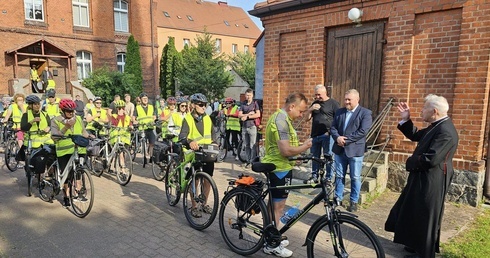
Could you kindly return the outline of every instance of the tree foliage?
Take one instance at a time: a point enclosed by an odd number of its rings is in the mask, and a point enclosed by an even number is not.
[[[132,34],[128,39],[127,45],[126,56],[126,61],[125,65],[124,74],[129,75],[133,75],[134,79],[134,84],[129,86],[134,90],[141,93],[143,89],[142,85],[143,81],[141,61],[140,49],[138,41],[137,42]]]
[[[111,70],[106,66],[104,67],[97,69],[92,72],[88,78],[84,79],[83,86],[91,90],[94,95],[102,98],[105,106],[107,106],[113,99],[116,94],[123,96],[127,93],[134,97],[138,95],[141,90],[131,86],[136,84],[136,79],[133,74],[121,73],[119,71]]]
[[[179,90],[188,95],[196,93],[204,93],[208,98],[212,98],[216,97],[221,98],[224,94],[226,88],[230,86],[233,80],[232,76],[229,71],[226,71],[226,62],[222,55],[217,55],[216,52],[215,43],[212,39],[212,35],[206,32],[196,38],[196,45],[187,46],[181,51],[182,59],[182,69],[178,69]]]
[[[255,77],[256,59],[255,54],[248,52],[239,52],[229,58],[229,63],[233,70],[243,79],[247,82],[252,89],[255,89]]]
[[[162,56],[160,62],[160,76],[159,80],[160,92],[164,99],[170,96],[174,96],[175,94],[176,73],[179,66],[180,58],[179,59],[180,54],[175,47],[175,40],[173,37],[169,37],[169,41],[165,46],[162,51]]]

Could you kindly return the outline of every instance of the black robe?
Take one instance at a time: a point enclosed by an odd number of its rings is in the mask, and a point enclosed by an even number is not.
[[[440,231],[444,207],[444,201],[454,173],[452,160],[458,144],[458,134],[451,119],[444,118],[423,129],[419,130],[414,126],[411,119],[397,128],[409,139],[418,142],[412,156],[406,160],[406,170],[410,173],[405,186],[399,198],[391,210],[385,225],[385,231],[395,232],[393,241],[415,249],[418,255],[429,258],[435,257],[435,252],[439,252],[439,245]]]

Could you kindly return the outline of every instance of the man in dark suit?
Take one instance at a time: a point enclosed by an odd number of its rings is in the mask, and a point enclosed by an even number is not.
[[[335,178],[335,197],[337,202],[341,202],[343,198],[343,194],[346,174],[348,166],[350,173],[351,183],[350,204],[347,209],[349,212],[357,212],[357,205],[360,193],[361,183],[360,177],[361,173],[364,154],[366,147],[366,136],[372,124],[372,113],[370,110],[360,106],[359,103],[360,98],[358,90],[350,89],[345,93],[344,103],[345,107],[338,109],[335,113],[334,119],[331,126],[331,133],[334,143],[332,150],[335,155],[334,165],[336,173]]]
[[[48,66],[45,66],[45,70],[42,72],[41,77],[42,82],[43,86],[43,92],[45,92],[48,85],[48,80],[52,80],[53,79],[53,75],[49,70]]]
[[[439,241],[445,196],[451,183],[454,172],[452,162],[458,143],[458,134],[451,119],[447,115],[449,108],[448,102],[444,97],[430,94],[425,99],[425,103],[421,115],[425,122],[430,123],[429,127],[419,130],[414,125],[410,117],[410,110],[407,103],[401,101],[398,105],[402,120],[397,128],[409,139],[418,143],[412,155],[406,160],[406,169],[409,173],[406,185],[390,213],[385,225],[385,230],[395,233],[393,242],[405,245],[405,250],[416,253],[407,257],[416,257],[433,258],[439,250]]]

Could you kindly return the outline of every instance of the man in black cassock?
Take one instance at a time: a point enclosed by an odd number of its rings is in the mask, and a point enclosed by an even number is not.
[[[398,105],[402,120],[397,128],[409,139],[418,143],[412,155],[406,160],[406,169],[409,173],[406,185],[391,211],[385,224],[385,231],[394,232],[394,242],[406,245],[404,249],[414,254],[404,257],[416,257],[433,258],[439,250],[440,231],[444,207],[444,201],[454,173],[452,162],[458,143],[458,134],[451,119],[447,115],[449,106],[447,101],[444,97],[430,94],[425,99],[425,103],[421,113],[422,119],[431,124],[426,128],[418,130],[410,119],[410,110],[407,103],[401,101]]]

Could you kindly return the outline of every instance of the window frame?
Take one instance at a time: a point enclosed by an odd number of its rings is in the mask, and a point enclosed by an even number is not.
[[[83,27],[90,28],[90,11],[89,0],[86,1],[86,3],[80,1],[83,1],[81,0],[72,0],[72,4],[73,20],[73,25],[79,27]],[[87,18],[86,16],[87,24],[88,25],[76,24],[75,23],[75,12],[74,8],[76,4],[79,8],[79,12],[80,11],[78,15],[79,16],[79,20],[81,21],[82,13],[81,8],[82,10],[82,6],[85,7],[86,7],[86,12]]]
[[[217,53],[221,53],[222,51],[222,40],[220,38],[216,38],[215,43],[215,48]]]
[[[80,50],[76,52],[77,75],[78,79],[82,81],[86,78],[88,78],[93,69],[92,65],[93,55],[91,52],[84,50]],[[81,53],[82,58],[80,60],[79,57],[78,53]],[[86,65],[88,64],[89,71],[86,71]],[[88,54],[88,58],[85,57],[86,54]]]
[[[114,25],[114,30],[117,32],[129,32],[129,2],[125,0],[113,0],[113,6],[116,2],[118,3],[118,7],[113,7]],[[122,26],[121,16],[116,17],[118,16],[115,14],[121,14],[119,15],[125,14],[126,16],[126,30],[123,29]],[[122,9],[123,3],[127,4],[126,5],[127,9]],[[115,20],[119,18],[119,22]],[[117,27],[119,24],[120,28]]]
[[[183,38],[183,46],[184,48],[187,44],[190,48],[190,42],[191,44],[190,39],[186,38]]]
[[[232,51],[230,51],[234,54],[237,54],[238,50],[238,44],[236,44],[232,43]]]
[[[24,11],[25,13],[24,18],[27,20],[32,21],[43,22],[45,21],[44,16],[45,18],[44,1],[45,0],[24,0]],[[43,16],[39,19],[35,18],[36,16],[35,12],[36,8],[35,9],[36,1],[41,7],[41,16]],[[31,9],[30,9],[32,12],[33,18],[30,18],[27,11],[27,5],[30,4]]]
[[[126,62],[125,63],[126,57],[126,53],[124,52],[118,52],[116,55],[116,60],[117,70],[122,73],[124,73],[125,66]],[[119,61],[119,56],[123,57],[122,58],[122,61]],[[121,70],[120,68],[121,66]]]
[[[249,45],[244,45],[244,53],[249,53],[250,49]]]

